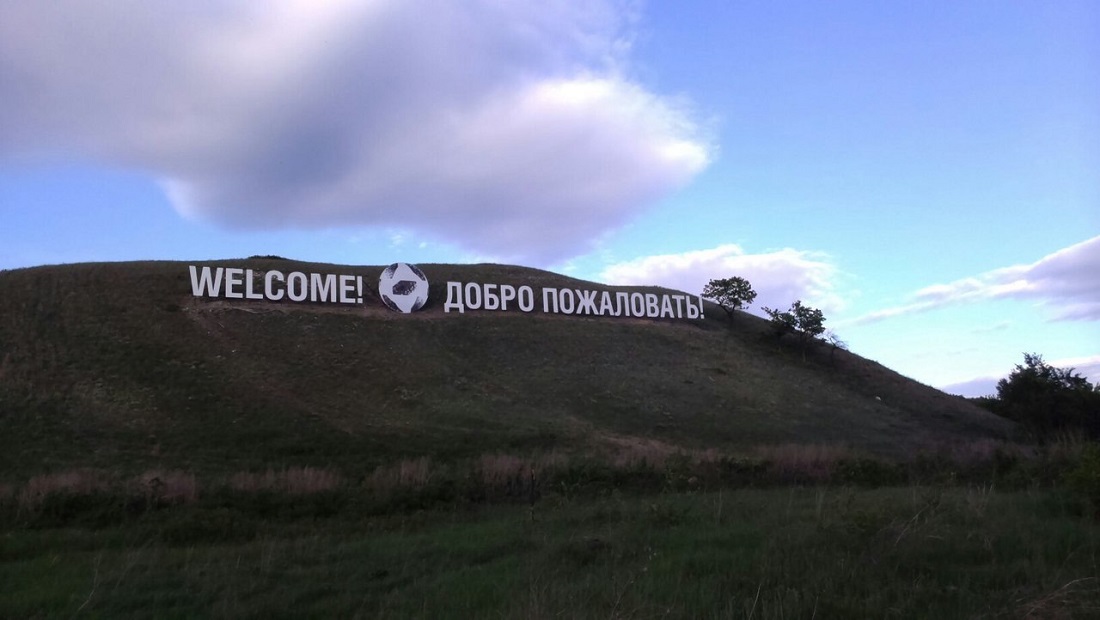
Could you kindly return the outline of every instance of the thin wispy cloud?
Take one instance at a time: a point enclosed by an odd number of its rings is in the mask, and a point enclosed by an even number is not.
[[[1045,307],[1051,319],[1057,321],[1100,321],[1100,235],[1053,253],[1032,264],[1011,266],[945,284],[932,285],[919,290],[912,297],[910,303],[869,313],[853,320],[850,324],[866,324],[900,316],[929,311],[948,306],[1002,299],[1012,299],[1036,302]]]
[[[686,183],[710,162],[713,149],[697,126],[689,105],[681,98],[655,93],[630,78],[631,12],[617,2],[492,2],[436,3],[398,0],[326,2],[131,3],[105,6],[95,2],[4,3],[0,8],[0,162],[81,160],[139,169],[161,179],[175,207],[187,216],[241,229],[318,228],[349,226],[408,229],[485,255],[548,264],[587,249],[592,240],[630,220],[639,210]]]
[[[843,301],[835,291],[835,282],[839,272],[826,255],[787,248],[771,252],[754,254],[746,253],[739,245],[727,244],[713,248],[674,254],[648,256],[610,265],[601,272],[600,277],[604,282],[621,285],[657,285],[698,294],[710,279],[738,276],[748,279],[758,295],[750,311],[760,315],[762,307],[786,308],[794,301],[801,300],[830,312],[843,308]]]

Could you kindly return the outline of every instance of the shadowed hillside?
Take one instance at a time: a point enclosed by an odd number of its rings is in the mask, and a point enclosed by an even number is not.
[[[157,262],[53,266],[0,272],[0,471],[15,475],[72,467],[179,467],[198,472],[309,464],[355,468],[420,454],[449,458],[490,452],[587,451],[651,441],[680,447],[734,450],[766,442],[841,443],[880,453],[903,452],[943,442],[1006,434],[1008,423],[964,401],[905,378],[873,362],[822,346],[806,356],[770,335],[766,321],[740,312],[731,328],[723,312],[708,304],[706,321],[611,318],[492,312],[443,313],[446,281],[608,289],[547,272],[499,265],[420,265],[432,283],[429,305],[419,313],[404,316],[385,309],[373,289],[382,267],[341,267],[268,259],[206,262],[194,264],[364,275],[366,304],[358,307],[194,298],[187,263]]]

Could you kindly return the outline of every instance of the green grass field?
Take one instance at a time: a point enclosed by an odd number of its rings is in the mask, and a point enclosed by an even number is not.
[[[5,530],[0,561],[0,617],[177,617],[552,618],[1088,618],[1100,615],[1100,526],[1057,490],[1000,492],[986,486],[863,489],[795,486],[777,488],[633,495],[617,493],[579,499],[556,496],[531,506],[488,505],[373,516],[347,509],[327,517],[259,517],[226,509],[180,508],[149,513],[123,525]]]
[[[179,472],[150,472],[130,480],[86,470],[41,476],[0,490],[0,617],[295,617],[930,618],[1092,618],[1100,614],[1100,451],[1093,446],[1063,446],[1035,452],[1023,446],[977,444],[970,454],[928,456],[904,463],[878,461],[826,446],[787,446],[761,450],[756,458],[646,453],[641,460],[604,462],[549,455],[527,459],[492,454],[464,464],[417,459],[380,467],[363,479],[311,468],[237,474],[220,480]]]

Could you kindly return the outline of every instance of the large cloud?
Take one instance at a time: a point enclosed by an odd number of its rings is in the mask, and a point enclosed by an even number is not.
[[[163,179],[177,208],[188,215],[242,228],[319,227],[346,225],[396,226],[422,230],[492,256],[548,262],[582,250],[589,240],[629,219],[637,210],[684,183],[709,163],[710,150],[679,100],[656,95],[628,79],[629,17],[621,6],[598,2],[427,2],[412,0],[346,2],[206,3],[85,2],[71,1],[0,4],[0,159],[85,158],[142,169]]]
[[[844,303],[833,291],[837,270],[824,255],[789,248],[761,254],[746,254],[738,245],[729,244],[710,249],[675,254],[648,256],[612,265],[602,270],[601,279],[610,284],[627,285],[659,285],[698,295],[709,280],[734,276],[746,277],[758,294],[751,311],[761,315],[760,307],[787,308],[793,301],[800,300],[829,312],[841,309]]]
[[[932,310],[944,306],[996,299],[1032,300],[1050,308],[1053,320],[1100,321],[1100,235],[1046,256],[1034,263],[993,270],[976,276],[949,283],[930,286],[916,292],[910,303],[870,313],[853,321],[853,323],[869,323],[897,316]]]

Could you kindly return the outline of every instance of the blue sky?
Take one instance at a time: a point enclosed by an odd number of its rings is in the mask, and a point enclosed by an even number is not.
[[[926,383],[969,395],[985,393],[1030,351],[1100,380],[1100,4],[1093,2],[921,2],[689,2],[329,2],[144,4],[126,7],[80,2],[0,3],[0,269],[85,261],[157,259],[197,260],[273,253],[303,260],[357,264],[493,261],[518,263],[611,283],[662,284],[697,293],[709,278],[743,275],[761,292],[755,309],[803,300],[825,310],[828,325],[855,351]]]

